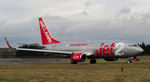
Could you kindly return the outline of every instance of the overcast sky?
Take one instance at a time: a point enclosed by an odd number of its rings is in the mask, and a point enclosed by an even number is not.
[[[12,46],[16,46],[16,43],[37,43],[41,44],[41,41],[38,21],[38,17],[43,17],[44,20],[52,36],[61,41],[72,40],[70,41],[77,40],[93,40],[91,41],[100,40],[121,40],[119,39],[134,41],[134,42],[138,42],[145,41],[150,43],[150,0],[0,0],[0,46],[5,47],[6,47],[6,45],[3,38],[5,36],[7,37]]]

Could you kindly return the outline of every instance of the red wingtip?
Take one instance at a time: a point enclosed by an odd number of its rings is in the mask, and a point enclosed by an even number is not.
[[[6,42],[8,47],[11,48],[12,48],[8,41],[6,37],[4,37],[4,38]]]
[[[39,22],[41,34],[42,44],[45,45],[50,44],[60,43],[62,42],[58,41],[51,37],[50,33],[49,33],[47,28],[42,18],[43,17],[39,17]]]

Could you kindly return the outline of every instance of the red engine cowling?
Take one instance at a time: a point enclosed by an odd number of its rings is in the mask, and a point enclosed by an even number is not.
[[[71,60],[77,62],[82,62],[86,60],[86,55],[82,53],[73,53],[71,57]]]

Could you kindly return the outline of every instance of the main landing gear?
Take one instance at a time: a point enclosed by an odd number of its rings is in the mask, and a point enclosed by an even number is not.
[[[132,63],[133,62],[140,61],[140,59],[135,58],[137,57],[133,57],[126,62],[128,63]]]
[[[96,60],[94,56],[91,56],[90,64],[95,64],[96,62]]]
[[[95,59],[91,59],[90,62],[90,64],[95,64],[96,62],[96,60]]]

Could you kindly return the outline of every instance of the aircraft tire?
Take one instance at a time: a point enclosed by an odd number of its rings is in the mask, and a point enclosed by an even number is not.
[[[129,59],[127,63],[132,63],[131,59],[130,61]]]
[[[90,64],[95,64],[96,62],[96,60],[90,60]]]

